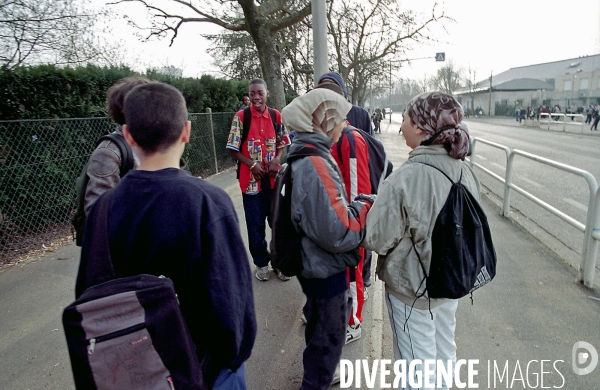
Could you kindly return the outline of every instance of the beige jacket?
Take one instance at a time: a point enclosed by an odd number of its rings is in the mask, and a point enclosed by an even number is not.
[[[411,235],[425,268],[429,272],[431,256],[431,237],[437,216],[445,203],[452,185],[440,171],[420,163],[430,164],[440,169],[457,183],[462,168],[462,182],[478,201],[479,200],[480,184],[472,169],[462,161],[451,158],[442,145],[418,146],[409,155],[409,159],[383,182],[376,200],[367,217],[366,236],[362,243],[363,247],[378,253],[377,274],[385,284],[386,290],[407,305],[420,309],[430,308],[427,296],[415,300],[418,293],[422,293],[425,288],[424,274],[413,246]],[[442,299],[430,299],[432,308],[442,303]]]

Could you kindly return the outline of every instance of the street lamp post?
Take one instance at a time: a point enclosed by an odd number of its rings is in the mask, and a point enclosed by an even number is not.
[[[392,86],[392,64],[390,59],[390,92],[388,101],[388,105],[391,111],[391,104]],[[389,117],[389,123],[391,123],[392,119],[390,110]]]

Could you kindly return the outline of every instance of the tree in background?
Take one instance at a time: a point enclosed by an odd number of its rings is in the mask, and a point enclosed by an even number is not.
[[[437,71],[436,75],[432,78],[431,83],[432,88],[441,92],[449,94],[453,94],[453,92],[462,87],[465,78],[463,74],[464,73],[463,69],[456,66],[452,61],[449,61]]]
[[[120,48],[118,44],[110,44],[94,32],[94,26],[101,22],[106,15],[105,11],[91,11],[88,6],[90,0],[0,0],[0,66],[5,66],[11,69],[21,65],[32,64],[74,65],[85,64],[89,62],[102,65],[116,65],[122,57]]]
[[[255,45],[263,77],[269,86],[270,96],[269,100],[275,108],[282,108],[285,104],[285,95],[281,67],[282,47],[277,38],[280,31],[297,24],[307,17],[311,11],[311,2],[296,0],[271,0],[256,2],[252,0],[171,0],[159,2],[158,0],[119,0],[115,3],[138,3],[144,6],[149,14],[151,21],[149,26],[136,26],[143,29],[148,29],[148,38],[155,37],[171,37],[171,44],[177,36],[182,25],[188,23],[212,23],[232,32],[245,32],[250,35]]]
[[[442,12],[438,12],[436,5],[434,5],[429,16],[419,15],[411,10],[402,10],[396,0],[336,0],[329,3],[327,19],[333,56],[333,67],[341,73],[351,90],[351,103],[362,105],[369,89],[377,86],[384,89],[390,86],[390,68],[395,69],[403,62],[410,61],[409,54],[416,45],[436,41],[429,33],[429,27],[436,23],[453,20]]]
[[[312,33],[311,26],[304,20],[292,28],[284,29],[278,33],[277,40],[280,44],[282,55],[281,71],[287,101],[289,96],[295,96],[299,92],[310,90],[314,86],[312,62],[313,58],[313,52],[310,40]],[[225,76],[235,80],[249,80],[262,76],[257,50],[251,37],[246,33],[240,33],[224,31],[215,35],[202,35],[214,44],[206,51],[214,57],[220,60],[214,60],[213,65],[219,68]]]

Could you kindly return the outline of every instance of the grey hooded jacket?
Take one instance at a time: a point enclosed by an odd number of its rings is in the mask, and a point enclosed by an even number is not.
[[[472,170],[465,162],[450,157],[442,145],[418,146],[409,155],[409,159],[383,182],[375,202],[367,218],[367,230],[363,246],[378,253],[377,274],[385,284],[387,292],[399,299],[407,305],[424,310],[428,308],[430,302],[432,308],[442,303],[443,299],[431,299],[431,303],[426,296],[416,299],[417,293],[425,290],[424,274],[412,243],[411,236],[425,268],[429,272],[432,247],[431,237],[436,220],[449,194],[452,184],[440,171],[421,163],[432,165],[443,171],[456,183],[459,179],[462,171],[462,183],[478,201],[480,197],[480,183]]]
[[[342,178],[336,163],[330,153],[330,148],[333,142],[322,135],[311,133],[298,133],[290,149],[290,154],[306,144],[316,147],[329,156],[327,160],[319,156],[311,156],[291,162],[293,183],[292,198],[292,220],[297,230],[303,234],[302,242],[303,266],[302,277],[309,279],[324,279],[342,272],[349,266],[355,266],[359,260],[357,248],[364,237],[366,217],[371,206],[369,202],[354,201],[348,202]]]

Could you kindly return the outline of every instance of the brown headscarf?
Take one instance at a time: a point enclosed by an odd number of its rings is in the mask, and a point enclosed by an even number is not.
[[[440,92],[427,92],[416,96],[408,103],[407,110],[408,116],[417,127],[426,133],[422,141],[421,145],[439,144],[443,144],[448,151],[450,156],[457,159],[463,158],[468,152],[470,143],[468,134],[460,124],[463,119],[464,113],[462,106],[450,95]]]

